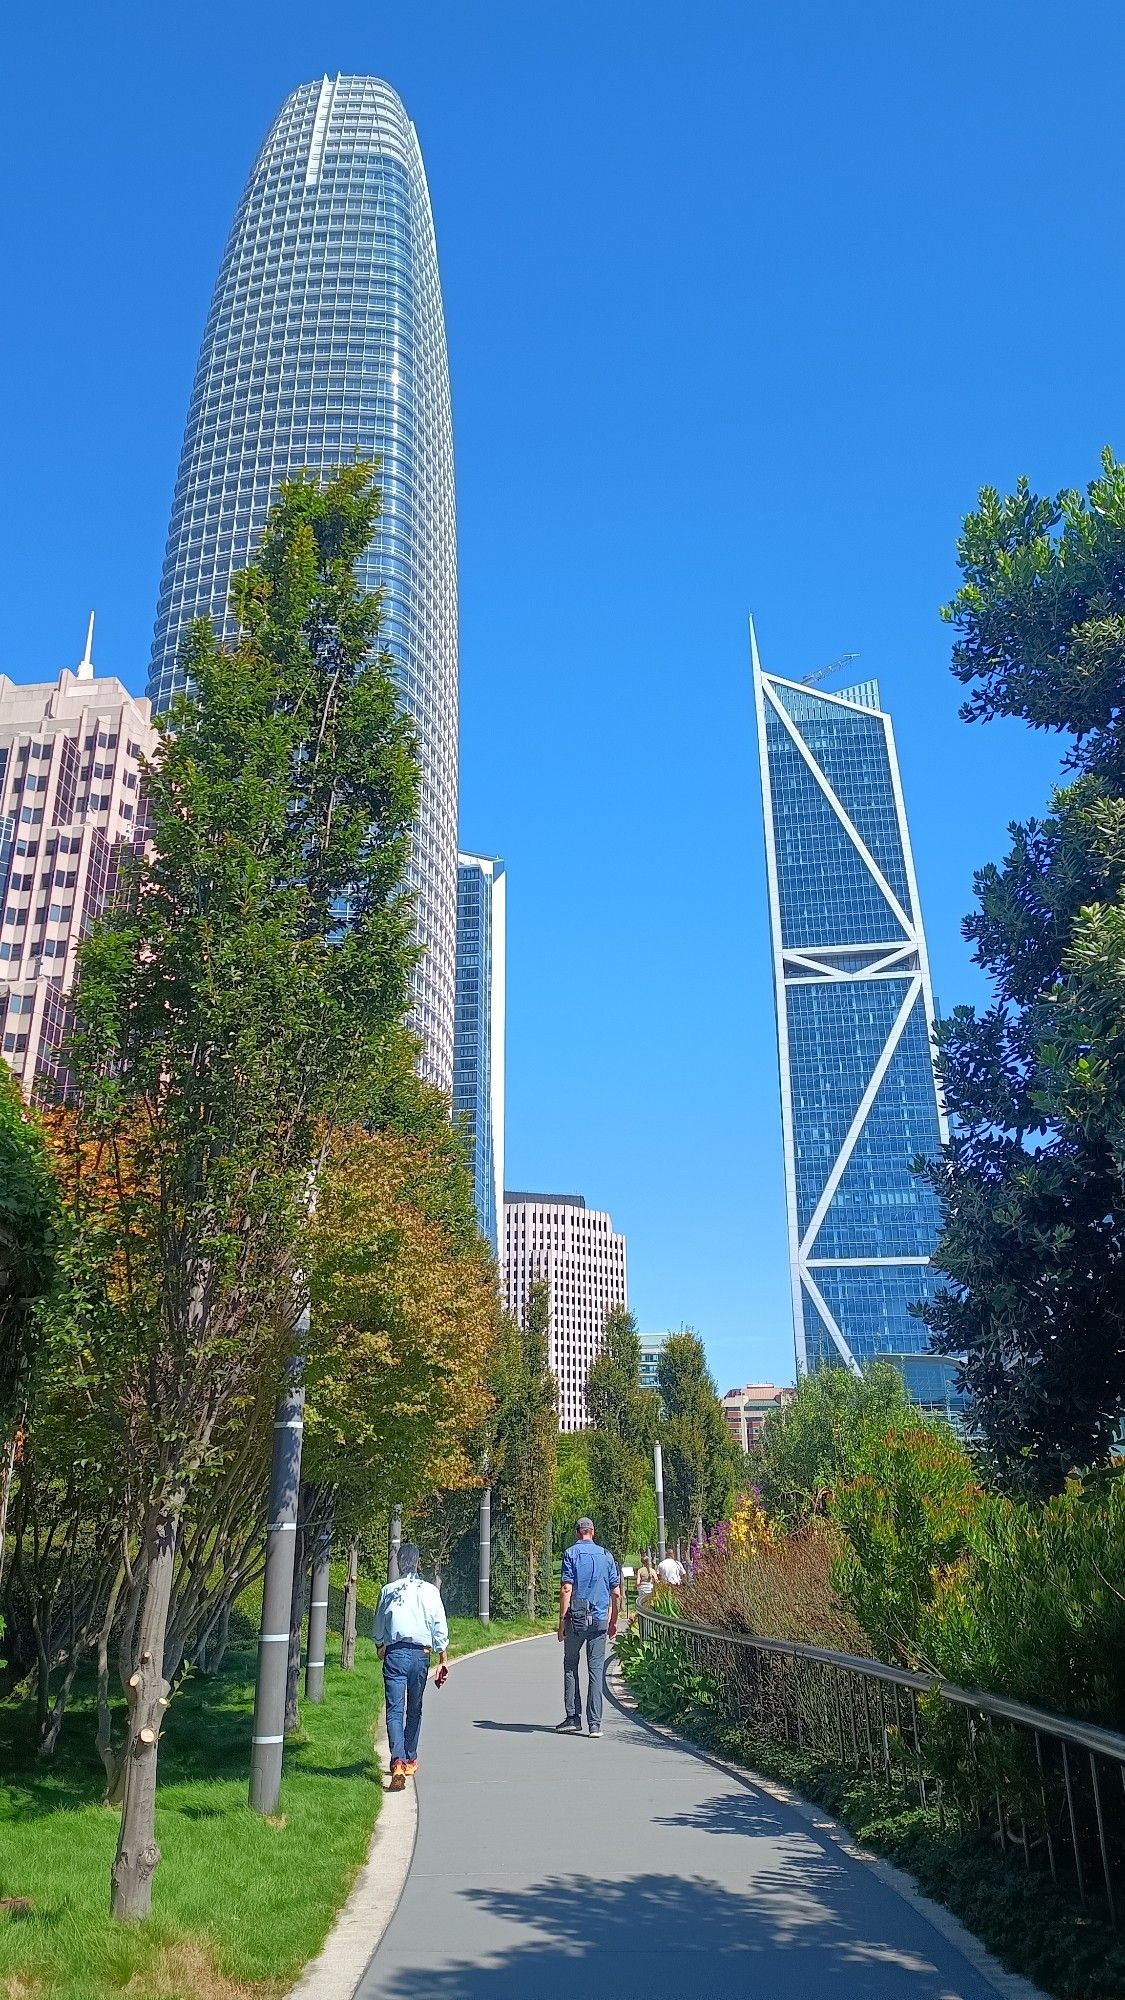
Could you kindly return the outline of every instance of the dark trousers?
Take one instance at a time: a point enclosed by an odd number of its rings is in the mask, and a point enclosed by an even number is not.
[[[600,1728],[602,1716],[604,1668],[608,1627],[599,1625],[576,1632],[572,1630],[568,1616],[564,1632],[564,1698],[566,1714],[571,1720],[582,1723],[582,1703],[579,1667],[583,1648],[587,1657],[587,1683],[586,1719],[589,1729]]]
[[[387,1647],[383,1663],[387,1728],[392,1763],[413,1762],[417,1758],[423,1702],[428,1673],[429,1655],[421,1645],[399,1643]]]

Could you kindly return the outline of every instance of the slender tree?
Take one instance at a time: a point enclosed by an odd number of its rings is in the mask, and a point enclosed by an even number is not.
[[[635,1317],[623,1307],[613,1309],[606,1317],[601,1348],[588,1371],[586,1392],[587,1408],[593,1427],[588,1456],[599,1539],[623,1561],[631,1552],[630,1544],[639,1505],[648,1482],[650,1457],[657,1427],[658,1396],[640,1387],[640,1342]]]
[[[0,1061],[0,1452],[0,1581],[3,1575],[9,1506],[19,1439],[24,1427],[39,1325],[39,1310],[54,1281],[60,1221],[59,1195],[46,1146],[35,1118],[26,1109],[6,1064]]]
[[[551,1523],[557,1475],[558,1404],[556,1380],[549,1366],[550,1291],[544,1281],[532,1281],[522,1328],[510,1326],[500,1348],[497,1386],[499,1409],[494,1459],[503,1505],[519,1552],[526,1581],[527,1617],[536,1618],[540,1565]]]
[[[668,1519],[676,1534],[686,1539],[693,1534],[699,1521],[708,1528],[726,1515],[741,1471],[738,1449],[730,1433],[700,1338],[688,1329],[671,1337],[662,1348],[657,1367],[659,1392],[664,1415],[662,1427]]]
[[[113,1872],[112,1910],[126,1919],[146,1914],[159,1853],[153,1828],[157,1753],[170,1693],[166,1656],[176,1557],[198,1493],[242,1449],[247,1413],[276,1390],[291,1355],[310,1190],[332,1134],[363,1116],[389,1049],[401,1035],[412,955],[410,907],[402,885],[419,777],[387,656],[378,653],[379,603],[358,589],[354,564],[371,540],[380,505],[367,467],[352,467],[327,484],[304,478],[281,489],[255,564],[234,581],[238,639],[228,650],[205,623],[193,627],[184,659],[191,691],[176,703],[145,779],[151,853],[81,953],[71,1065],[77,1092],[72,1151],[78,1190],[72,1231],[84,1305],[81,1338],[59,1329],[89,1394],[109,1402],[132,1483],[122,1537],[128,1568],[123,1674],[128,1700],[121,1831]],[[83,1206],[85,1160],[96,1150],[109,1177],[109,1203]]]

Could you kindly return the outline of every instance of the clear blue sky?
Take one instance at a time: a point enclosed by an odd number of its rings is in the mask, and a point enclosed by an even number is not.
[[[8,24],[2,92],[5,441],[0,671],[34,680],[78,659],[90,606],[98,607],[97,664],[142,688],[180,434],[206,305],[235,203],[260,139],[289,88],[326,70],[373,71],[397,86],[417,124],[430,178],[449,327],[458,467],[462,598],[462,840],[509,863],[509,1185],[581,1190],[628,1232],[632,1301],[645,1328],[696,1324],[721,1383],[792,1373],[772,998],[745,621],[752,606],[767,667],[799,676],[848,649],[894,711],[939,1002],[981,997],[959,930],[975,865],[1003,850],[1006,822],[1044,802],[1056,751],[1018,728],[966,729],[936,608],[952,592],[957,524],[982,482],[1084,483],[1104,442],[1124,450],[1121,106],[1125,16],[1118,0],[946,0],[942,7],[650,0],[396,0],[78,7],[70,1]]]

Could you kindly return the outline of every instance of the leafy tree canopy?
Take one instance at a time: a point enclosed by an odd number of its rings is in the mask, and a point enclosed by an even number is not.
[[[823,1511],[837,1487],[850,1479],[869,1440],[907,1429],[916,1420],[899,1370],[886,1362],[875,1364],[860,1377],[843,1367],[829,1367],[801,1377],[794,1400],[767,1415],[753,1462],[753,1477],[767,1514],[793,1528]]]
[[[1010,1487],[1058,1491],[1071,1467],[1089,1464],[1107,1451],[1125,1401],[1125,1211],[1122,1146],[1125,1093],[1125,734],[1125,470],[1108,452],[1087,491],[1040,499],[1023,480],[1007,499],[985,488],[957,550],[964,582],[945,615],[957,632],[953,671],[971,691],[962,713],[970,720],[1012,715],[1066,738],[1073,781],[1055,793],[1047,818],[1012,827],[1009,855],[976,876],[977,907],[963,928],[994,988],[994,1004],[983,1013],[961,1007],[938,1030],[940,1070],[954,1128],[951,1147],[928,1174],[942,1201],[943,1233],[936,1261],[951,1282],[924,1313],[938,1350],[960,1357],[976,1434],[995,1474]]]
[[[632,1552],[632,1539],[638,1507],[649,1480],[650,1453],[656,1436],[659,1404],[657,1395],[640,1387],[640,1340],[634,1316],[624,1308],[616,1308],[607,1315],[601,1349],[588,1370],[586,1392],[587,1408],[593,1428],[589,1448],[589,1464],[598,1539],[623,1561]]]
[[[707,1528],[726,1516],[735,1490],[745,1475],[745,1460],[730,1432],[700,1338],[688,1330],[672,1336],[661,1350],[657,1369],[660,1400],[664,1412],[661,1433],[665,1465],[666,1511],[670,1527],[683,1538],[692,1535],[700,1518]]]

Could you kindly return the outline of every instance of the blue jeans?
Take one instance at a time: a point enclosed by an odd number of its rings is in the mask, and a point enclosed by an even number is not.
[[[582,1719],[582,1704],[579,1665],[584,1647],[587,1655],[587,1684],[586,1717],[588,1729],[600,1728],[602,1719],[604,1667],[608,1627],[600,1625],[577,1632],[572,1631],[568,1617],[564,1632],[564,1703],[567,1717],[580,1724]]]
[[[392,1763],[413,1762],[417,1759],[423,1699],[428,1675],[429,1654],[422,1646],[407,1643],[397,1643],[387,1647],[383,1663],[387,1729]]]

